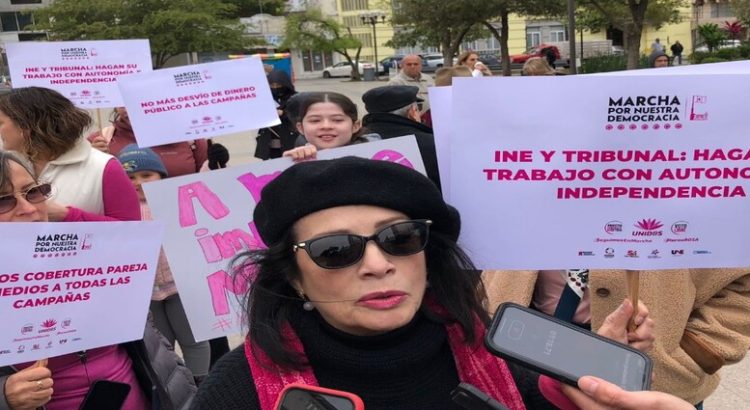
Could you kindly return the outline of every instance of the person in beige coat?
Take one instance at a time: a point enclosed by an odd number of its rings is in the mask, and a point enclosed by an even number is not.
[[[720,381],[718,370],[723,366],[741,361],[750,347],[750,268],[740,269],[690,269],[643,271],[640,276],[640,298],[649,308],[651,317],[654,321],[656,340],[649,354],[655,360],[653,389],[676,395],[691,403],[700,403],[716,389]],[[483,280],[488,295],[490,312],[494,312],[500,303],[508,301],[530,306],[540,271],[483,271]],[[592,330],[598,329],[606,316],[616,308],[627,295],[626,274],[624,270],[591,270],[589,278],[588,290]]]

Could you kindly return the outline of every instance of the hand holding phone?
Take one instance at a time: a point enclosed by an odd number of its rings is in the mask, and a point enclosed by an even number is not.
[[[294,383],[286,386],[280,394],[275,407],[276,410],[364,410],[364,404],[358,396],[352,393],[320,387]]]
[[[513,303],[504,303],[498,309],[485,338],[485,344],[488,350],[496,355],[576,387],[579,378],[587,375],[599,377],[629,391],[648,390],[650,385],[652,366],[651,359],[641,352],[628,346],[598,335],[547,315]]]
[[[116,409],[120,409],[126,400],[131,388],[130,384],[105,380],[98,380],[93,383],[80,407],[80,410]]]

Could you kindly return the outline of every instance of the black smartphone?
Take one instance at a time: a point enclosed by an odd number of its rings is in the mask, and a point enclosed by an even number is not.
[[[451,393],[451,397],[452,401],[467,410],[509,410],[504,405],[498,402],[474,386],[468,383],[460,383]]]
[[[631,347],[609,339],[529,308],[513,303],[500,304],[485,338],[485,344],[488,350],[496,355],[576,387],[578,378],[587,375],[598,377],[615,384],[628,391],[649,390],[652,370],[652,361],[647,355]]]
[[[300,384],[291,384],[286,386],[279,396],[275,409],[280,410],[364,410],[364,405],[361,399],[356,395],[348,392]]]
[[[132,387],[128,384],[106,380],[96,380],[91,386],[80,407],[80,410],[91,410],[108,409],[117,410],[121,408],[125,401]]]

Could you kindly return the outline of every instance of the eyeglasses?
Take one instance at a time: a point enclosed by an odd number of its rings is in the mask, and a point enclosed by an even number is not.
[[[293,246],[293,252],[303,248],[315,264],[326,269],[337,269],[354,265],[362,259],[367,242],[373,240],[385,252],[394,256],[406,256],[418,253],[424,249],[428,241],[431,220],[411,220],[393,224],[385,227],[369,237],[351,234],[333,234],[298,243]]]
[[[34,204],[42,202],[49,198],[52,189],[50,183],[45,183],[29,187],[24,191],[20,191],[6,195],[0,196],[0,213],[6,213],[12,210],[17,206],[18,200],[17,194],[20,194],[30,203]]]

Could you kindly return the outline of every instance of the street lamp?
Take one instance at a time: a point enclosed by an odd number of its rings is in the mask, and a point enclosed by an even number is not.
[[[372,27],[373,40],[375,71],[375,76],[377,80],[379,71],[379,65],[377,51],[376,25],[380,23],[385,23],[386,17],[385,13],[376,11],[375,12],[361,13],[360,17],[363,24],[370,24]]]

